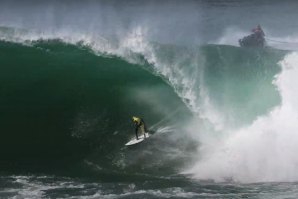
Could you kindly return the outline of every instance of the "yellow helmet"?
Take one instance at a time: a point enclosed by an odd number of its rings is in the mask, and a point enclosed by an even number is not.
[[[139,122],[141,120],[137,117],[133,116],[132,118],[133,122]]]

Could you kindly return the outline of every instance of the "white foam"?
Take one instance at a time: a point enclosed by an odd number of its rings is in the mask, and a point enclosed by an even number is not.
[[[11,176],[6,179],[7,180],[14,182],[12,183],[18,185],[17,188],[13,188],[7,189],[0,191],[0,193],[11,193],[15,195],[13,198],[31,198],[41,198],[45,196],[46,195],[46,191],[50,190],[61,189],[61,188],[66,189],[73,189],[75,188],[82,189],[84,188],[84,184],[79,184],[66,178],[61,178],[57,180],[55,177],[49,176]]]
[[[298,149],[298,86],[298,53],[293,53],[286,56],[280,63],[283,72],[276,76],[274,83],[280,93],[282,100],[281,104],[273,109],[269,114],[257,118],[251,125],[234,131],[228,132],[215,142],[216,139],[210,139],[203,143],[199,151],[201,156],[197,163],[190,169],[184,172],[192,174],[196,179],[212,179],[218,181],[231,180],[243,182],[281,181],[298,181],[298,157],[296,153]]]
[[[94,196],[82,197],[79,198],[96,198],[111,199],[118,198],[129,197],[130,196],[135,197],[139,196],[141,198],[148,195],[161,198],[168,198],[175,197],[184,198],[188,198],[203,195],[213,195],[211,194],[200,194],[193,192],[187,192],[182,189],[178,187],[175,187],[166,189],[158,190],[152,190],[154,189],[149,190],[145,190],[129,191],[125,193],[117,194],[105,194],[101,192],[99,192],[93,195]]]

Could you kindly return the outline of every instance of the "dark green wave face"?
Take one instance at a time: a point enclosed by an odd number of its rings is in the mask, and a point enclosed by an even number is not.
[[[116,57],[96,56],[88,50],[78,46],[69,45],[56,41],[40,41],[31,46],[27,46],[6,42],[0,42],[0,81],[0,113],[1,117],[0,124],[0,149],[2,166],[6,169],[35,170],[42,170],[52,169],[53,164],[57,167],[67,168],[67,165],[81,162],[89,156],[101,162],[119,152],[128,139],[135,134],[130,118],[134,115],[143,117],[149,126],[159,121],[176,108],[181,107],[187,112],[185,106],[169,86],[159,77],[152,74],[140,66],[128,63]]]

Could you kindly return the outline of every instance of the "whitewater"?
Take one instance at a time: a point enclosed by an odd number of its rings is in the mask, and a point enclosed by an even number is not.
[[[278,2],[265,1],[261,2],[215,1],[160,2],[156,1],[142,3],[131,0],[125,3],[115,1],[57,2],[40,2],[32,0],[24,2],[4,1],[0,3],[0,79],[1,151],[0,198],[242,198],[297,198],[298,159],[295,153],[298,148],[298,111],[297,79],[298,71],[298,30],[291,20],[297,16],[295,9],[297,3],[292,1]],[[123,146],[134,134],[130,119],[134,115],[141,116],[155,132],[147,141],[133,148]],[[238,39],[250,34],[250,29],[261,23],[266,35],[266,48],[239,48]],[[282,12],[284,17],[277,18]]]
[[[223,181],[226,179],[231,179],[242,182],[289,181],[296,181],[297,159],[295,154],[297,143],[297,137],[296,132],[297,128],[297,124],[296,100],[297,102],[296,89],[292,87],[295,85],[297,70],[297,53],[291,53],[279,62],[283,71],[274,78],[273,83],[281,96],[281,104],[275,107],[267,114],[259,116],[250,124],[239,129],[227,131],[225,136],[209,147],[210,143],[204,143],[208,146],[204,150],[204,154],[201,159],[189,172],[194,174],[197,178],[207,179],[211,178],[216,180]]]

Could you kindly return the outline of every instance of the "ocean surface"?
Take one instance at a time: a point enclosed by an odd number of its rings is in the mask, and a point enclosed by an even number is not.
[[[107,199],[128,198],[298,198],[298,52],[297,1],[280,1],[200,0],[196,1],[158,0],[139,1],[135,0],[117,1],[94,0],[78,1],[39,1],[35,0],[15,1],[2,0],[0,4],[0,198],[102,198]],[[135,146],[126,147],[125,143],[135,136],[131,116],[141,116],[153,132],[150,138]],[[251,29],[260,24],[265,32],[266,48],[240,48],[237,40],[251,33]]]

